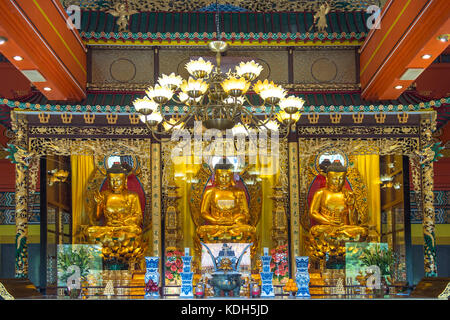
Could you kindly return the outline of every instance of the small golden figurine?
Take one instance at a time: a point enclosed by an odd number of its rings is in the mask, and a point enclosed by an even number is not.
[[[68,171],[55,169],[48,172],[49,177],[48,186],[53,186],[55,183],[60,182],[64,182],[67,180],[69,173]]]
[[[244,282],[241,288],[241,291],[240,296],[245,297],[250,297],[250,278],[248,277],[243,277],[243,280]]]
[[[311,26],[310,31],[315,24],[317,25],[318,32],[324,32],[328,26],[327,24],[326,15],[330,12],[331,8],[328,2],[324,3],[325,4],[320,5],[319,10],[315,13],[314,18],[314,24]]]
[[[355,196],[352,191],[347,190],[344,186],[346,179],[347,168],[337,161],[327,167],[326,180],[326,187],[319,189],[314,195],[311,204],[309,214],[315,224],[310,228],[310,236],[311,250],[313,255],[319,258],[323,258],[327,254],[334,256],[345,254],[345,242],[357,242],[364,241],[368,234],[368,228],[360,225],[358,213],[355,203]]]
[[[141,239],[142,231],[143,216],[138,194],[134,192],[127,190],[127,177],[130,172],[119,163],[115,163],[107,172],[108,189],[95,194],[96,210],[94,214],[91,218],[91,226],[87,228],[87,236],[91,243],[97,243],[102,244],[102,253],[105,260],[115,259],[125,263],[138,257],[143,254],[143,247]],[[96,225],[103,217],[105,225]]]
[[[116,24],[117,24],[119,28],[118,32],[129,32],[128,28],[129,20],[130,15],[137,13],[137,11],[135,10],[131,10],[127,9],[127,6],[123,3],[117,3],[117,4],[114,8],[114,10],[110,10],[107,12],[113,15],[113,16],[118,17]]]

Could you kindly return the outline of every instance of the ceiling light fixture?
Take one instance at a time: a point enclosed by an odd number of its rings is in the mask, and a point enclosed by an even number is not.
[[[442,42],[448,42],[449,38],[449,34],[443,34],[441,35],[440,35],[437,39]]]
[[[8,41],[8,39],[6,37],[0,36],[0,45],[2,45]]]
[[[22,61],[23,59],[23,57],[19,56],[15,56],[12,58],[16,61]]]
[[[395,89],[399,90],[403,88],[403,86],[402,85],[398,85],[394,87],[396,88]]]
[[[433,56],[429,54],[426,54],[422,56],[423,57],[421,58],[426,60],[431,58]]]
[[[236,66],[235,71],[220,72],[221,54],[227,46],[226,42],[219,43],[215,43],[209,46],[216,54],[216,65],[202,58],[189,61],[185,66],[190,75],[187,80],[176,74],[162,75],[154,86],[147,89],[145,97],[134,100],[133,104],[141,119],[154,134],[164,134],[176,129],[186,128],[187,122],[191,120],[201,121],[205,128],[223,130],[231,129],[235,132],[247,132],[251,128],[262,130],[278,131],[279,124],[284,125],[289,133],[291,126],[299,120],[304,101],[301,97],[287,96],[287,91],[279,85],[266,79],[253,82],[261,73],[263,67],[254,61],[242,62]],[[249,99],[246,94],[251,87],[261,100],[260,105],[254,105]],[[172,104],[182,107],[182,112],[169,113]],[[161,124],[164,131],[158,132],[158,124]],[[254,110],[256,109],[263,110],[259,115]]]
[[[229,130],[245,134],[252,129],[272,131],[283,131],[286,137],[295,123],[299,120],[304,102],[302,98],[294,96],[287,96],[287,90],[267,79],[256,80],[264,68],[254,61],[242,62],[233,69],[225,73],[221,71],[221,53],[227,50],[228,44],[222,40],[219,25],[220,21],[218,13],[216,13],[217,40],[213,41],[208,44],[209,49],[215,53],[215,65],[206,59],[202,58],[190,60],[185,66],[189,74],[188,79],[184,79],[180,76],[173,73],[169,75],[162,75],[154,86],[150,86],[146,91],[146,96],[133,101],[133,105],[141,120],[149,129],[154,137],[159,140],[155,135],[166,135],[177,129],[191,129],[187,122],[200,121],[205,129]],[[251,89],[259,99],[250,101],[247,92]]]
[[[53,90],[49,87],[44,87],[43,90],[46,91],[50,91]]]

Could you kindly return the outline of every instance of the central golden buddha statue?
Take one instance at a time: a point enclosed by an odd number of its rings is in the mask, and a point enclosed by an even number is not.
[[[251,242],[255,243],[256,228],[250,224],[250,216],[248,204],[245,191],[235,186],[234,179],[234,174],[231,169],[231,165],[225,164],[217,164],[215,167],[215,185],[205,191],[202,198],[200,214],[206,224],[197,227],[197,234],[200,240],[204,242],[225,242],[232,240],[242,242]]]
[[[138,194],[127,190],[127,178],[129,171],[117,162],[107,171],[107,180],[109,188],[95,194],[96,209],[94,214],[91,218],[91,226],[86,231],[88,239],[90,243],[102,244],[102,253],[105,260],[114,260],[123,263],[128,263],[130,260],[135,259],[143,253],[142,240],[141,242],[143,217]],[[96,225],[103,219],[102,225]]]
[[[342,256],[345,252],[345,242],[355,242],[364,241],[368,234],[368,228],[360,225],[358,215],[354,193],[344,188],[346,178],[347,168],[338,162],[334,162],[327,167],[326,172],[326,187],[319,189],[314,195],[311,203],[309,212],[310,216],[315,223],[310,230],[310,248],[312,255],[322,259],[327,254],[330,256]]]

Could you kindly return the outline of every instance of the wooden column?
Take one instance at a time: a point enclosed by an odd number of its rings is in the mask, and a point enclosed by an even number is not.
[[[289,47],[288,50],[288,82],[289,84],[293,84],[294,82],[294,69],[293,64],[294,66],[294,60],[293,53],[294,49],[293,47]]]
[[[155,85],[158,80],[159,76],[159,47],[155,46],[157,47],[154,47],[154,79],[154,83]]]

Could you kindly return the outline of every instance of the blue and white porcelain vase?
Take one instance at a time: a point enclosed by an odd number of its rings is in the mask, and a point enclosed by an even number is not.
[[[309,256],[306,256],[295,257],[296,261],[296,281],[298,289],[297,293],[297,297],[302,298],[310,298],[309,285],[310,279],[308,269]]]
[[[262,267],[262,272],[260,273],[261,279],[261,298],[268,298],[275,297],[273,283],[273,272],[270,272],[270,262],[272,258],[271,255],[270,257],[266,251],[262,257],[261,255]]]
[[[181,274],[181,278],[182,282],[181,286],[180,297],[185,298],[192,298],[194,297],[193,290],[193,273],[191,269],[192,256],[182,256],[183,266],[183,271]]]
[[[147,284],[150,280],[151,280],[158,285],[159,285],[160,275],[158,269],[158,267],[159,257],[145,257],[146,266],[145,281],[146,286]],[[159,297],[159,291],[155,291],[157,292],[146,292],[144,297],[147,298],[154,298]]]

